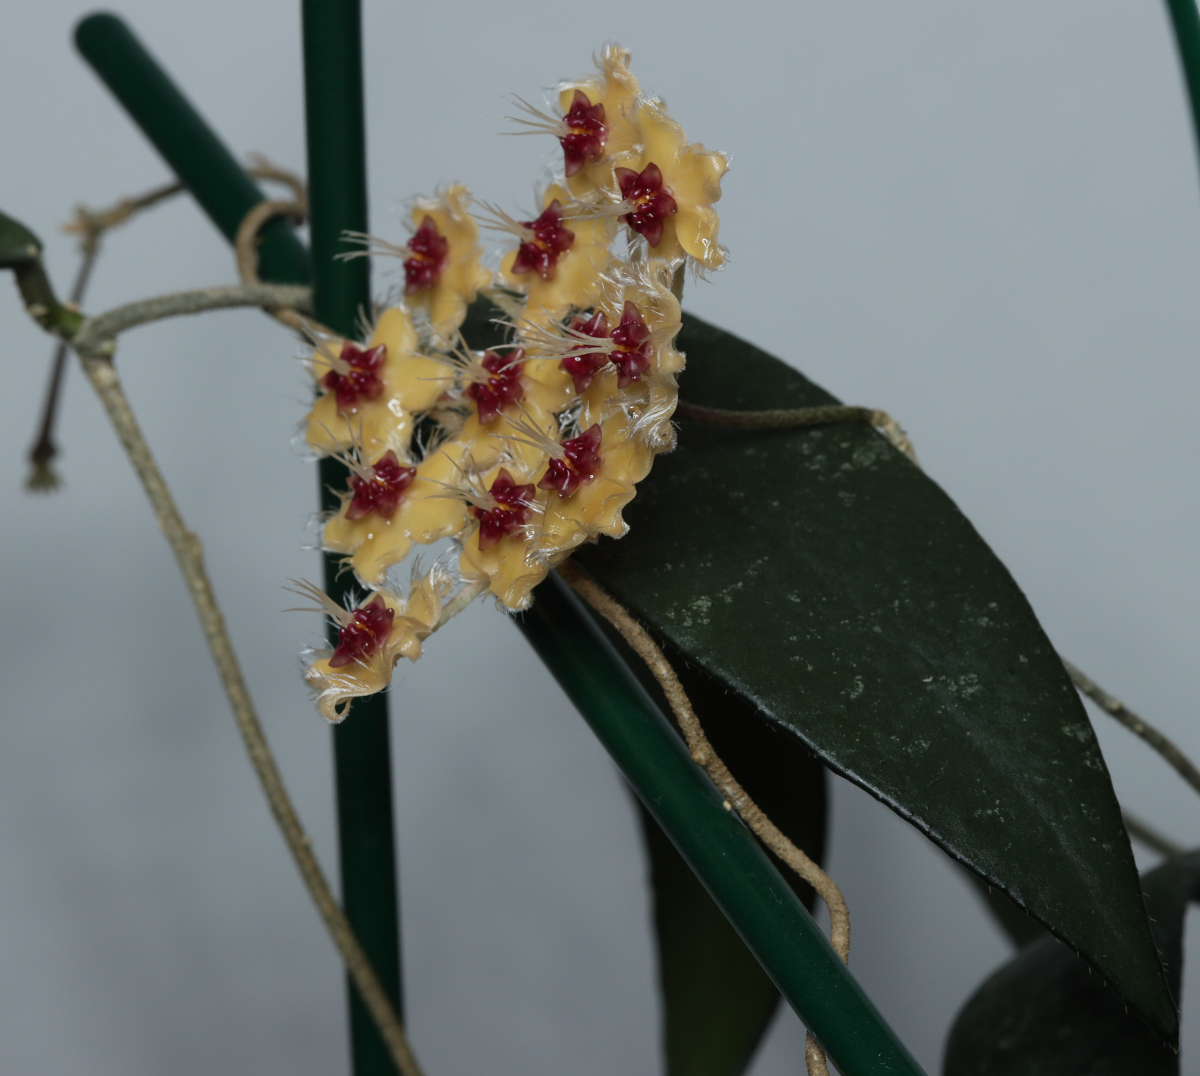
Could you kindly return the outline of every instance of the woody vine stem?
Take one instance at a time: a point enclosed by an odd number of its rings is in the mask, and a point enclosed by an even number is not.
[[[105,327],[119,321],[120,310],[85,323],[71,342],[151,502],[159,524],[174,553],[189,590],[246,749],[280,830],[350,975],[373,1018],[399,1071],[405,1076],[422,1076],[399,1020],[333,893],[291,802],[250,697],[205,568],[200,540],[188,529],[140,431],[111,360],[114,347]],[[154,301],[158,318],[203,309],[271,303],[279,306],[290,297],[294,301],[297,288],[217,289]],[[195,306],[198,296],[206,298],[203,306]]]
[[[831,922],[831,944],[843,962],[848,962],[850,941],[850,918],[844,898],[836,883],[808,856],[784,835],[748,795],[713,749],[676,674],[660,648],[623,606],[569,561],[558,568],[559,574],[591,607],[611,624],[645,663],[662,688],[683,733],[693,760],[702,767],[725,798],[726,807],[735,811],[758,838],[802,879],[815,889],[827,906]],[[811,1032],[807,1034],[806,1055],[810,1076],[824,1076],[827,1072],[824,1056]]]
[[[262,203],[248,214],[237,234],[236,251],[241,285],[194,290],[131,303],[68,327],[42,310],[29,311],[44,324],[48,322],[79,357],[149,497],[160,526],[171,545],[190,592],[242,738],[269,805],[304,882],[399,1071],[405,1076],[420,1076],[420,1070],[399,1019],[332,892],[289,797],[256,714],[205,569],[200,541],[186,526],[138,426],[111,361],[118,333],[155,320],[218,309],[257,306],[309,339],[322,329],[300,312],[309,309],[310,292],[303,287],[262,285],[257,277],[256,231],[274,215],[305,216],[304,187],[294,182],[294,200]],[[839,888],[815,863],[783,835],[748,796],[712,748],[675,673],[656,643],[623,607],[568,561],[558,571],[565,581],[624,637],[662,686],[693,757],[756,836],[820,894],[830,910],[832,946],[844,962],[849,954],[849,915]],[[885,412],[867,408],[839,406],[752,412],[724,411],[680,403],[680,416],[696,421],[746,428],[804,427],[851,421],[870,423],[915,463],[917,458],[905,433]],[[1166,738],[1070,663],[1063,661],[1078,689],[1154,748],[1199,792],[1200,771]],[[105,215],[78,211],[84,261],[72,292],[73,303],[80,299],[104,229],[173,194],[177,188],[170,184],[138,199],[127,199]],[[56,394],[61,383],[62,348],[55,356],[48,403],[31,459],[41,471],[50,463]],[[445,604],[433,630],[444,624],[478,596],[479,588],[467,585]],[[809,1033],[805,1056],[810,1076],[822,1076],[828,1071],[821,1047]],[[1126,821],[1132,835],[1145,840],[1135,819]],[[286,176],[275,169],[269,179]]]
[[[106,209],[95,210],[82,205],[75,207],[75,218],[63,226],[63,231],[78,236],[82,259],[69,296],[68,306],[75,309],[82,303],[105,233],[125,223],[143,211],[170,199],[187,190],[181,181],[171,181],[139,195],[123,198]],[[51,359],[51,369],[36,438],[27,455],[32,467],[25,486],[32,491],[52,491],[59,486],[59,478],[53,466],[58,454],[55,428],[69,343],[61,339]],[[301,216],[306,210],[306,194],[304,182],[293,173],[276,166],[261,155],[253,155],[245,172],[253,178],[282,184],[292,190],[294,201],[269,203],[299,209]],[[262,283],[256,278],[243,283]]]
[[[250,212],[239,231],[236,249],[241,286],[218,287],[157,297],[128,304],[66,328],[52,314],[38,319],[49,322],[77,354],[144,488],[182,572],[245,746],[274,816],[312,898],[393,1059],[403,1076],[420,1076],[420,1070],[400,1022],[327,881],[291,801],[254,708],[206,570],[199,538],[187,527],[135,419],[113,363],[118,333],[148,322],[210,310],[257,306],[308,336],[313,325],[298,311],[309,306],[309,289],[259,284],[254,246],[257,230],[274,215],[304,215],[302,193],[295,202],[263,203]],[[830,908],[833,946],[844,962],[849,953],[849,918],[844,899],[833,880],[779,831],[747,795],[709,744],[681,685],[658,646],[619,604],[567,562],[560,570],[566,580],[626,637],[664,687],[693,756],[727,798],[726,802],[764,843],[817,890]],[[468,585],[444,605],[434,631],[478,596],[479,587]],[[823,1053],[810,1033],[805,1054],[811,1076],[822,1076],[828,1071]],[[43,439],[51,432],[55,393],[62,381],[55,376],[43,426]],[[85,240],[85,257],[94,258],[99,237],[99,228]],[[812,417],[818,422],[861,418],[858,413],[824,417],[817,408]],[[877,414],[860,408],[862,418],[870,422]]]

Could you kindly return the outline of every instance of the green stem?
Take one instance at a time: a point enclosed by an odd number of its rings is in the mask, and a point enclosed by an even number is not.
[[[123,21],[113,14],[97,13],[83,18],[74,32],[77,48],[227,239],[232,242],[243,216],[263,198],[262,192],[187,99]],[[307,253],[286,222],[280,219],[265,225],[260,250],[260,274],[263,280],[276,283],[307,283],[308,276]]]
[[[844,1076],[923,1076],[922,1070],[871,1003],[796,896],[743,824],[725,807],[720,793],[690,758],[684,744],[568,588],[553,575],[538,588],[532,609],[515,620],[583,715],[629,781],[789,1002],[816,1036]]]
[[[369,311],[369,267],[363,258],[346,263],[333,261],[342,230],[367,230],[358,4],[327,1],[303,5],[309,139],[314,308],[319,321],[352,336],[359,310]],[[400,1011],[399,927],[386,695],[357,702],[352,719],[334,732],[343,905],[354,930],[394,1006]],[[76,45],[230,242],[246,213],[264,199],[256,185],[123,22],[110,14],[85,17],[76,30]],[[259,250],[261,279],[277,283],[308,282],[308,256],[284,220],[265,225]],[[388,1076],[395,1072],[381,1038],[356,991],[350,993],[352,1051],[356,1076]],[[329,490],[345,486],[345,471],[326,460],[320,474],[323,508],[331,507]],[[348,580],[337,581],[335,565],[326,558],[327,591],[342,601]]]
[[[345,231],[368,231],[360,8],[358,0],[302,0],[310,225],[314,314],[320,322],[349,337],[357,337],[360,318],[371,316],[369,259],[337,260],[336,255],[348,249],[341,239]],[[387,695],[383,693],[355,702],[351,717],[334,731],[342,886],[345,910],[398,1012],[403,1018]],[[394,1071],[382,1039],[356,991],[351,991],[350,1010],[353,1069],[356,1076],[386,1076]],[[335,491],[346,487],[347,469],[330,458],[320,465],[322,507],[335,510],[339,502]],[[339,576],[339,557],[325,556],[325,590],[341,603],[353,583],[349,572]],[[336,642],[336,628],[330,625],[331,641]]]
[[[559,580],[552,578],[539,589],[536,605],[517,621],[652,812],[790,1002],[821,1041],[845,1076],[924,1076],[921,1070],[875,1009],[749,832],[724,808],[719,793],[690,760],[681,741],[588,616]],[[368,281],[362,260],[332,263],[342,229],[366,230],[357,3],[334,0],[304,0],[306,59],[315,78],[309,82],[310,166],[312,170],[315,309],[320,320],[344,332],[352,332],[359,305],[366,306]],[[339,798],[342,835],[363,839],[343,849],[343,876],[349,856],[379,857],[387,866],[380,874],[394,887],[390,825],[390,784],[377,780],[387,764],[387,750],[365,746],[359,759],[342,750],[339,739],[339,775],[357,784],[355,801],[367,819],[388,819],[387,835],[348,825],[350,801]],[[338,731],[365,727],[386,744],[386,715],[377,721],[360,702],[351,720]],[[355,1060],[357,1076],[392,1071],[385,1058],[377,1069],[355,1026]],[[386,983],[386,967],[360,922],[353,923]],[[223,196],[220,167],[197,178],[218,199]],[[398,998],[399,975],[397,963],[391,991]],[[105,58],[86,53],[99,70]]]

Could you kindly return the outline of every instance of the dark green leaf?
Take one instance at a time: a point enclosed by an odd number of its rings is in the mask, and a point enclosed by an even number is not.
[[[633,528],[627,537],[581,548],[574,558],[672,646],[813,750],[828,766],[872,793],[1082,954],[1165,1040],[1176,1041],[1179,1021],[1149,931],[1129,842],[1093,730],[1064,669],[1016,583],[943,491],[871,429],[855,424],[791,430],[741,431],[682,422],[677,451],[659,458],[624,515]],[[680,394],[696,404],[733,409],[803,407],[839,402],[796,371],[748,343],[686,314],[678,345],[688,356]],[[464,331],[475,347],[498,339],[486,307],[476,306]]]
[[[0,269],[13,269],[35,263],[41,255],[41,246],[36,236],[23,225],[0,212]]]
[[[1021,949],[1047,936],[1045,929],[1017,906],[998,889],[992,887],[971,871],[960,867],[962,874],[970,882],[993,917],[1015,947]]]
[[[1127,836],[1094,733],[1059,660],[1015,582],[942,490],[870,429],[854,424],[800,430],[738,431],[682,422],[677,452],[660,458],[627,511],[629,537],[580,549],[575,559],[675,647],[811,747],[829,766],[873,793],[1083,954],[1166,1039],[1175,1039],[1178,1022],[1149,933]],[[681,395],[698,404],[735,409],[817,405],[838,402],[798,373],[750,344],[687,317],[679,343],[689,358]]]
[[[947,1046],[944,1076],[1179,1076],[1179,1056],[1160,1042],[1077,956],[1056,939],[1047,937],[1025,949],[986,981],[963,1008],[952,1029]],[[1188,899],[1194,897],[1200,876],[1200,851],[1168,861],[1143,877],[1143,888],[1155,938],[1175,997],[1180,995],[1184,918]]]

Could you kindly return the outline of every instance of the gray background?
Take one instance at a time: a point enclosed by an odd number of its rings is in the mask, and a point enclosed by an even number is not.
[[[691,137],[732,153],[720,233],[734,255],[727,271],[688,292],[688,307],[790,360],[846,400],[886,407],[907,426],[929,471],[953,495],[1018,578],[1060,649],[1199,756],[1194,706],[1200,576],[1195,567],[1200,187],[1179,73],[1161,4],[1105,0],[712,4],[408,4],[371,0],[366,6],[372,230],[397,240],[403,199],[456,179],[512,210],[527,208],[550,143],[499,137],[507,92],[538,98],[542,87],[587,70],[590,51],[611,36],[631,47],[642,84],[666,97]],[[5,360],[0,401],[4,619],[0,632],[0,1073],[310,1074],[346,1069],[339,967],[261,803],[166,547],[89,390],[72,369],[63,412],[64,492],[36,500],[20,490],[49,344],[0,285]],[[647,893],[631,804],[605,755],[513,629],[482,605],[434,640],[425,659],[397,676],[394,729],[409,1026],[428,1073],[655,1073],[658,1069]],[[289,576],[312,576],[313,471],[293,439],[308,388],[290,339],[260,315],[237,311],[142,329],[126,338],[119,357],[131,396],[185,513],[198,529],[268,730],[323,861],[334,866],[328,733],[306,699],[296,652],[318,632],[278,588]],[[931,1073],[957,1005],[1007,949],[945,857],[866,795],[834,781],[831,866],[854,912],[854,971]],[[78,200],[99,206],[163,180],[166,170],[69,46],[78,0],[8,6],[0,39],[0,204],[44,235],[54,276],[65,291],[77,256],[56,227]],[[232,146],[304,168],[298,21],[294,2],[129,2],[121,10]],[[229,250],[192,206],[183,200],[112,236],[87,305],[94,310],[151,293],[233,280]],[[1200,809],[1184,785],[1140,744],[1103,717],[1096,722],[1122,802],[1184,843],[1194,844]],[[755,1076],[800,1072],[802,1029],[785,1013],[755,1064]],[[1200,977],[1187,973],[1185,1009],[1196,1012]],[[1187,1024],[1184,1071],[1200,1074]]]

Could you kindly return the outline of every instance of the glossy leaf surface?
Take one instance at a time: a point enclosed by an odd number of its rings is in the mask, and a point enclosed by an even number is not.
[[[945,1076],[1141,1076],[1179,1076],[1179,1056],[1154,1037],[1145,1023],[1130,1013],[1111,990],[1076,955],[1056,939],[1048,937],[1028,947],[985,982],[963,1008],[951,1032],[946,1051]],[[1185,912],[1200,880],[1200,852],[1167,861],[1143,877],[1143,888],[1156,942],[1164,960],[1172,992],[1179,997]]]
[[[814,751],[828,766],[872,793],[1082,954],[1165,1039],[1175,1041],[1179,1022],[1150,934],[1128,839],[1095,734],[1059,659],[1014,580],[943,491],[876,433],[859,423],[804,429],[739,431],[683,421],[676,452],[660,457],[624,514],[632,529],[625,538],[580,548],[575,559],[673,647]],[[840,402],[786,364],[732,335],[687,314],[677,345],[688,355],[680,395],[700,405],[733,409],[804,407]],[[485,304],[476,304],[463,330],[472,347],[490,346],[501,339]]]
[[[1058,658],[1015,582],[943,491],[871,429],[853,424],[796,430],[740,431],[682,422],[677,452],[660,458],[625,514],[633,530],[625,539],[582,548],[575,559],[677,649],[798,738],[835,770],[874,794],[1083,954],[1164,1037],[1174,1040],[1178,1021],[1150,936],[1129,844],[1095,735]],[[687,317],[678,344],[688,354],[681,395],[696,404],[735,409],[798,407],[838,402],[794,370],[744,341]]]
[[[994,920],[1015,947],[1021,949],[1047,936],[1046,929],[1019,908],[999,890],[990,886],[974,873],[960,866],[963,875],[971,884]]]

